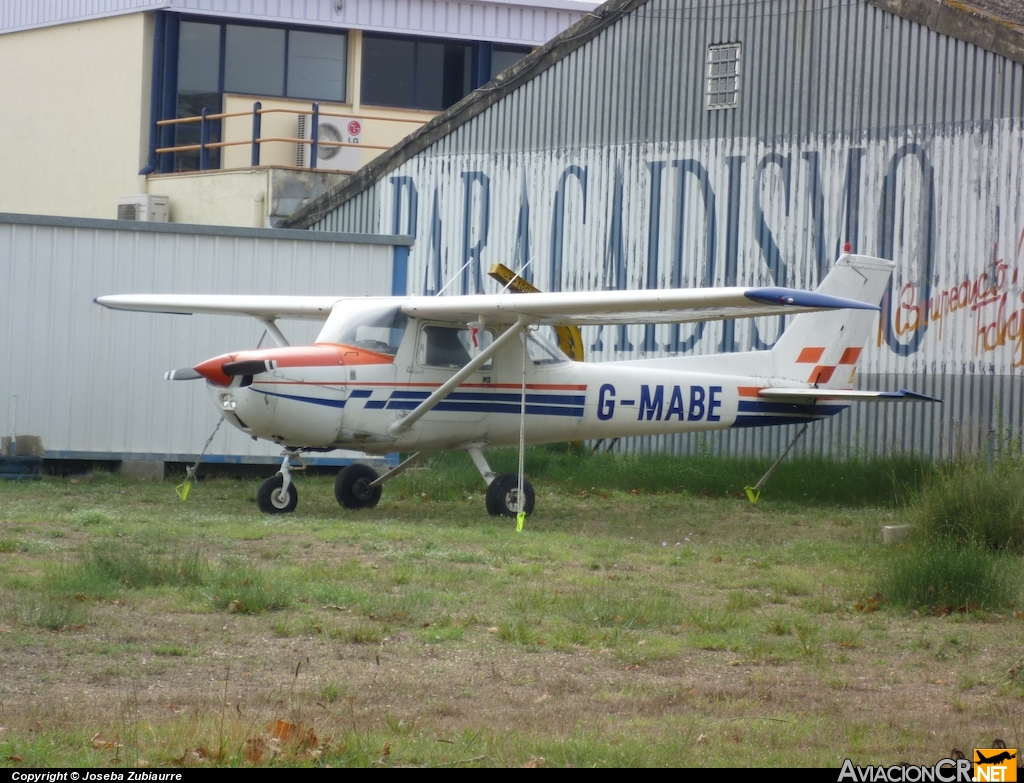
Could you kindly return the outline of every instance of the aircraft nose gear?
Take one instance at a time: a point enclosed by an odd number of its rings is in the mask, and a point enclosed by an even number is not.
[[[287,450],[283,454],[281,467],[279,472],[262,483],[257,494],[257,505],[261,512],[272,514],[290,513],[297,507],[298,497],[297,487],[291,482],[291,470],[305,470],[305,465],[299,456],[298,452]],[[292,460],[299,464],[292,465]]]

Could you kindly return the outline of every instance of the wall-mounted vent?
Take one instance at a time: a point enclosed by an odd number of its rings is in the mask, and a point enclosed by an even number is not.
[[[138,194],[129,196],[123,196],[118,199],[117,212],[117,220],[123,220],[149,222],[169,222],[169,198],[165,196],[145,194]]]
[[[738,104],[741,44],[737,43],[710,45],[708,49],[706,87],[707,109],[736,108]]]

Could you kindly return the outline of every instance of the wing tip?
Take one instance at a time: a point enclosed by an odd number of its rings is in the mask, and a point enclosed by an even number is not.
[[[841,297],[837,297],[810,291],[780,287],[763,287],[747,289],[743,295],[752,301],[763,304],[780,305],[798,308],[852,309],[880,311],[879,305]]]

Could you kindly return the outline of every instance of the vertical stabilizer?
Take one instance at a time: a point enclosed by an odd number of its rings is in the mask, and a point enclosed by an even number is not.
[[[825,312],[806,313],[796,316],[771,351],[775,377],[811,384],[821,388],[852,389],[855,369],[866,344],[873,332],[878,312],[867,310],[838,310]],[[888,285],[895,264],[891,261],[868,256],[843,254],[816,290],[820,293],[848,298],[875,305],[879,304]]]

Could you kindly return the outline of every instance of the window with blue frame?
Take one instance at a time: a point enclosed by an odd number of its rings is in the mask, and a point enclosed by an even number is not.
[[[345,31],[319,31],[256,25],[218,23],[194,19],[182,19],[178,28],[176,118],[196,117],[205,109],[215,114],[222,110],[224,93],[238,93],[264,97],[285,97],[343,103],[346,99],[348,37]],[[199,123],[175,125],[173,146],[199,144],[201,131]],[[200,169],[198,149],[175,153],[172,171],[187,171]],[[218,142],[221,137],[220,123],[213,120],[210,124],[210,142]],[[211,168],[220,166],[219,149],[209,149]]]
[[[528,47],[495,44],[492,48],[491,57],[491,65],[489,79],[493,79],[505,70],[515,64],[532,50]]]
[[[361,100],[362,104],[436,111],[442,111],[457,102],[474,88],[473,67],[474,44],[469,43],[409,38],[371,34],[363,34]]]

